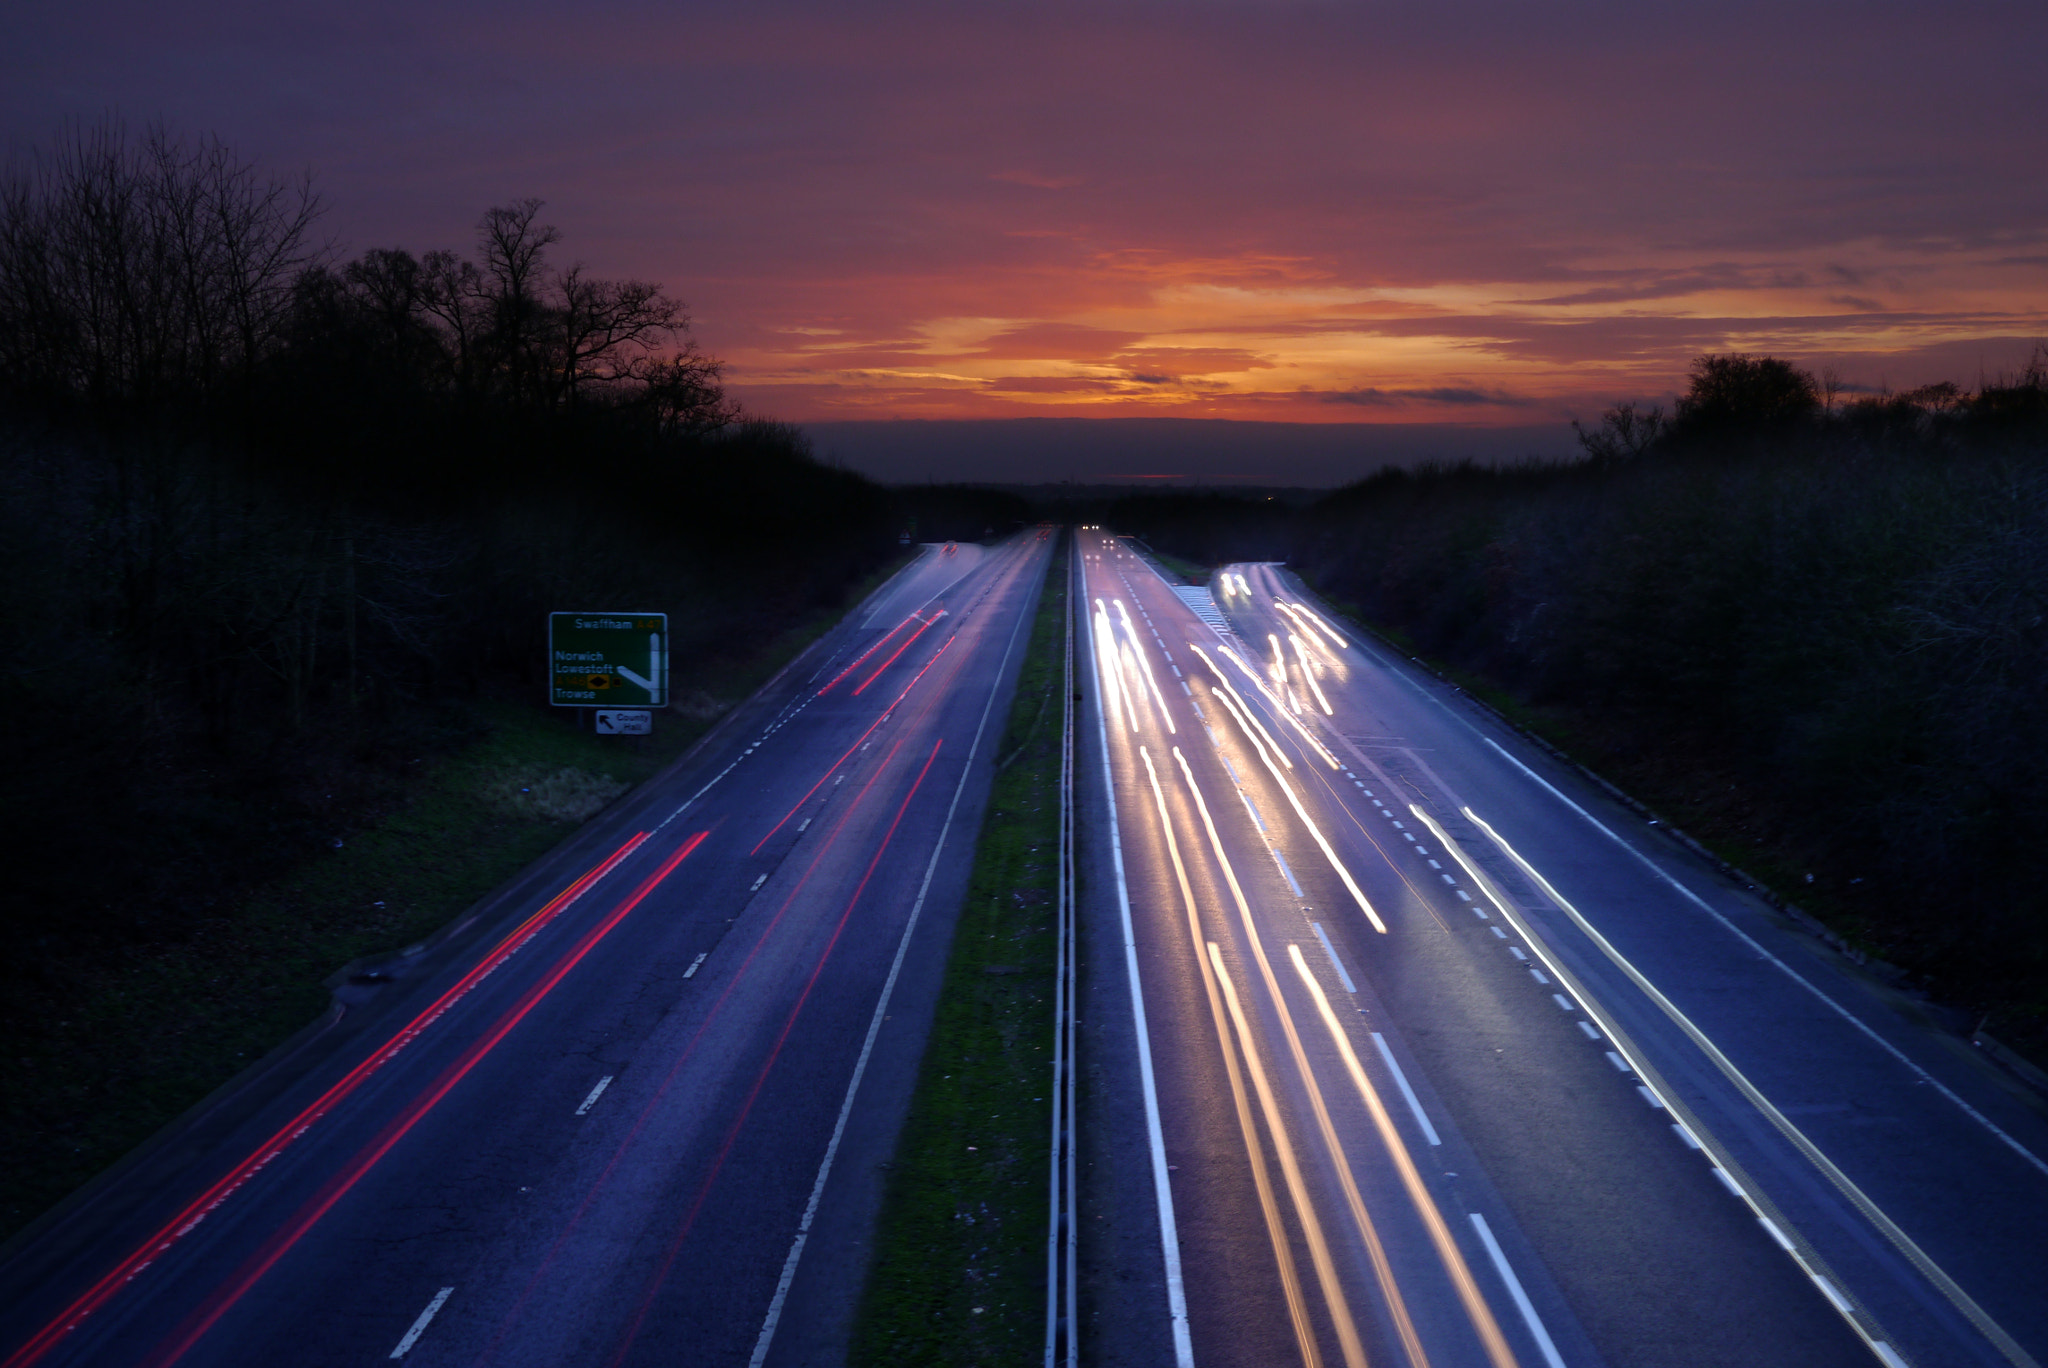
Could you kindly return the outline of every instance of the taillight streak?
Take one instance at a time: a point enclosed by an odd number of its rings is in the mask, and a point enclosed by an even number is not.
[[[867,741],[874,731],[890,718],[901,703],[957,639],[957,633],[950,637],[871,724],[835,762],[822,773],[820,778],[749,851],[750,856],[757,853],[765,843],[803,807],[831,775]]]
[[[704,840],[708,832],[699,832],[690,837],[609,914],[588,932],[536,983],[422,1093],[282,1228],[222,1287],[215,1292],[173,1337],[146,1360],[153,1367],[171,1364],[183,1355],[428,1113],[544,999],[590,951],[634,909]]]
[[[890,640],[907,625],[912,621],[922,621],[914,611],[881,638],[872,644],[829,681],[826,685],[819,689],[816,696],[822,696],[862,664],[866,659]]]
[[[892,655],[879,666],[857,687],[852,692],[856,697],[869,686],[927,630],[945,615],[943,608],[930,619],[923,622],[919,629],[903,642]]]
[[[664,1259],[651,1278],[641,1304],[610,1364],[615,1368],[624,1361],[703,1206],[782,1049],[844,931],[853,912],[892,841],[902,819],[935,761],[943,742],[938,740],[893,818],[862,877],[849,898],[826,944],[728,1131]]]
[[[549,1247],[478,1360],[479,1367],[489,1362],[523,1315],[526,1304],[562,1254],[566,1244],[652,1118],[660,1112],[674,1084],[729,1001],[747,980],[750,970],[791,907],[866,801],[900,750],[904,740],[899,737],[839,817],[826,838],[818,846],[809,863],[705,1013],[634,1122]]]
[[[402,1050],[649,838],[646,832],[636,834],[508,934],[482,960],[379,1049],[353,1069],[185,1208],[5,1360],[4,1368],[24,1368],[36,1362],[88,1317],[204,1220],[350,1094]]]

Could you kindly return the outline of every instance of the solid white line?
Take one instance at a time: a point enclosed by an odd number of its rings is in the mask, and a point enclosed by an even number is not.
[[[1564,1368],[1564,1363],[1518,1279],[1511,1268],[1481,1213],[1473,1212],[1468,1214],[1497,1271],[1506,1285],[1515,1304],[1549,1368]]]
[[[1739,928],[1697,894],[1515,758],[1490,738],[1482,738],[1522,773],[1566,805],[1705,912],[1746,945],[1807,990],[1961,1110],[2042,1173],[2048,1174],[2048,1164],[1926,1071],[1875,1030]]]
[[[1372,1037],[1384,1062],[1394,1078],[1398,1088],[1431,1146],[1440,1146],[1440,1138],[1427,1117],[1409,1083],[1380,1033],[1373,1032]]]
[[[1110,844],[1141,1080],[1147,1135],[1159,1221],[1170,1324],[1176,1368],[1192,1368],[1194,1361],[1190,1339],[1176,1220],[1165,1149],[1124,864],[1105,713],[1098,697],[1097,718],[1109,820]],[[1100,655],[1095,639],[1091,634],[1091,654]],[[1099,658],[1095,662],[1098,677],[1102,671]]]
[[[599,1080],[573,1114],[580,1116],[587,1114],[592,1107],[613,1080],[615,1076],[604,1076]]]
[[[1356,994],[1357,990],[1353,981],[1338,958],[1330,941],[1320,923],[1311,922],[1311,927],[1322,945],[1340,981],[1348,993]]]
[[[388,1357],[393,1360],[401,1359],[412,1347],[454,1291],[453,1286],[440,1288]]]
[[[996,700],[1023,627],[1036,613],[1025,613],[1020,615],[997,672],[959,779],[868,1028],[820,1166],[750,1360],[750,1368],[759,1368],[766,1358],[813,1223],[853,1105],[931,885]]]

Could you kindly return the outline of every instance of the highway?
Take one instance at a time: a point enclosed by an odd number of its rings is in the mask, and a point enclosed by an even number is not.
[[[1086,1222],[1083,1359],[1122,1364],[1489,1365],[2032,1365],[2048,1355],[2048,1124],[2038,1099],[1617,799],[1376,641],[1355,635],[1277,566],[1227,566],[1206,589],[1175,589],[1125,542],[1087,529],[1079,535],[1087,672],[1080,735]]]
[[[881,1179],[910,1091],[990,779],[991,759],[1054,542],[1030,532],[994,547],[932,547],[665,774],[606,812],[472,913],[456,934],[345,989],[346,1010],[258,1067],[44,1224],[0,1273],[0,1363],[35,1365],[506,1365],[831,1362],[841,1354]]]

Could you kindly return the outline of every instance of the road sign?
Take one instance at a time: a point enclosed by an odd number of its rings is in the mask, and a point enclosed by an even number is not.
[[[614,710],[600,709],[595,714],[594,731],[600,735],[651,735],[652,712],[643,710]]]
[[[668,693],[668,633],[665,613],[554,612],[550,614],[548,651],[551,703],[558,706],[638,709],[665,707]]]

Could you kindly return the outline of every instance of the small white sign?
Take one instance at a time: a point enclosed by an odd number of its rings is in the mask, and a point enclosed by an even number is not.
[[[595,732],[601,735],[651,735],[652,712],[639,710],[610,710],[600,709],[595,712]]]

